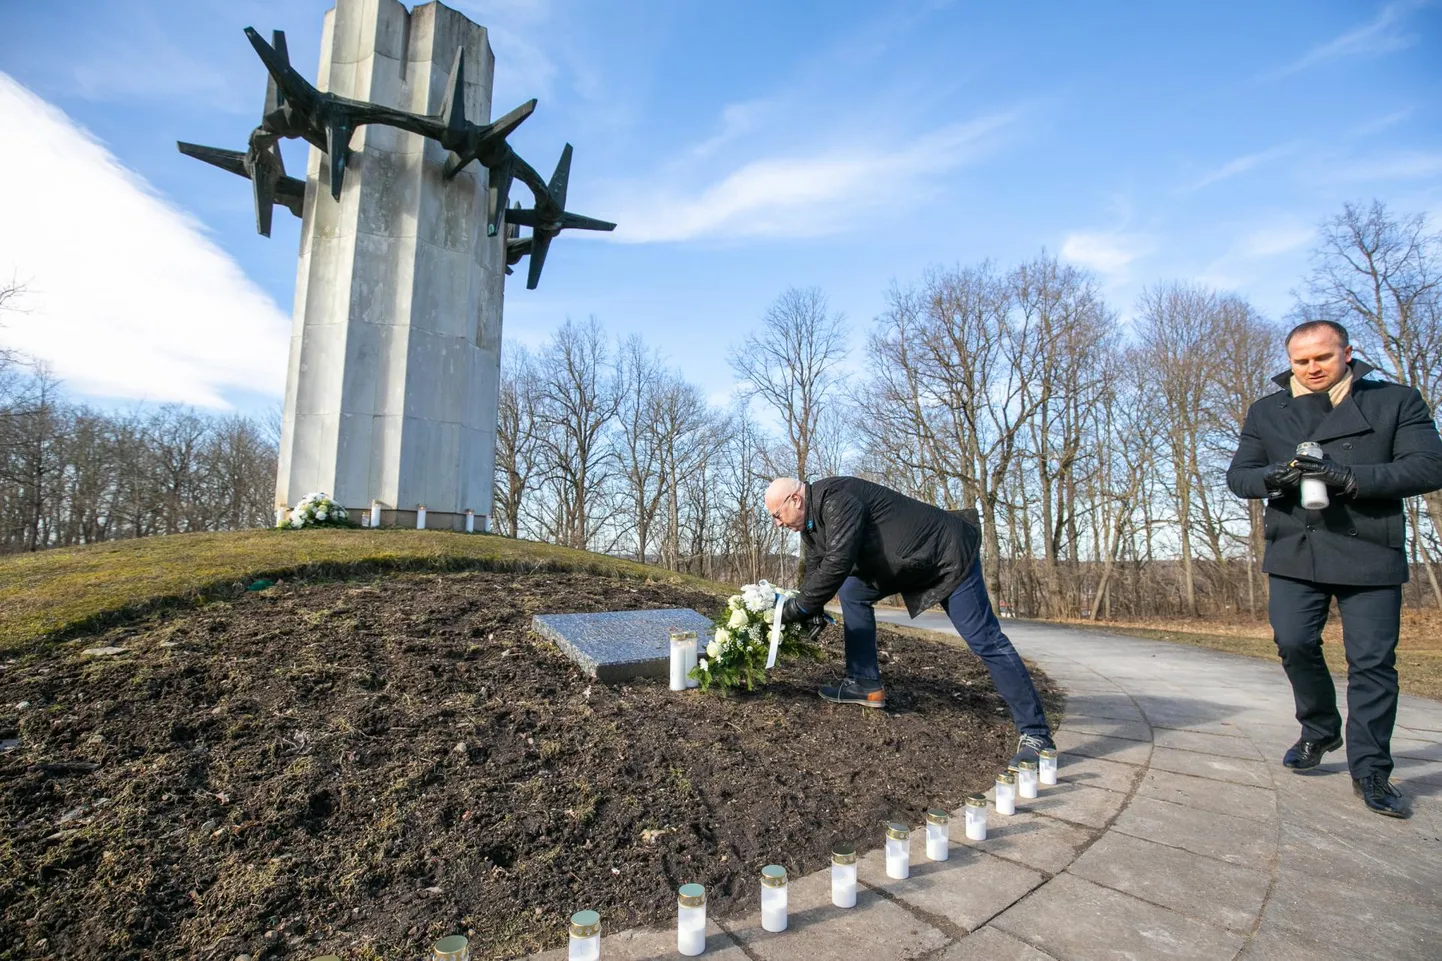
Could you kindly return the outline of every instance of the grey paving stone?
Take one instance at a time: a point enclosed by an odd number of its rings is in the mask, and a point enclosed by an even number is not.
[[[1068,874],[1061,874],[998,918],[992,925],[1058,958],[1094,961],[1131,961],[1166,958],[1170,961],[1231,961],[1245,942],[1242,935],[1199,921]]]
[[[1036,949],[1016,938],[988,925],[974,932],[948,948],[938,956],[937,961],[1054,961],[1051,956]]]
[[[831,904],[829,868],[789,883],[788,888],[788,930],[774,934],[761,929],[760,911],[724,925],[753,957],[766,961],[813,961],[856,958],[868,961],[910,961],[936,951],[950,942],[949,936],[864,885],[858,886],[856,907],[840,909]]]
[[[1114,823],[1112,830],[1256,869],[1264,869],[1276,854],[1277,823],[1208,812],[1203,814],[1195,809],[1145,797],[1135,797]]]
[[[1068,716],[1125,720],[1139,720],[1143,717],[1140,709],[1132,702],[1131,698],[1120,692],[1106,692],[1078,693],[1068,688],[1067,693],[1066,708]]]
[[[1068,870],[1072,874],[1164,906],[1185,915],[1248,934],[1261,911],[1271,879],[1268,872],[1229,864],[1116,832],[1109,832],[1083,853]]]
[[[1435,901],[1425,906],[1402,900],[1375,897],[1351,884],[1286,869],[1280,870],[1263,919],[1263,930],[1287,933],[1342,949],[1354,958],[1373,958],[1391,961],[1436,961],[1442,941],[1442,912]]]
[[[601,944],[601,957],[607,961],[651,961],[662,958],[682,958],[677,949],[675,927],[627,930],[611,934],[605,929],[603,917]],[[703,957],[729,961],[748,961],[746,954],[718,924],[708,918],[706,948]],[[534,955],[525,956],[532,961],[563,961],[567,958],[568,948],[561,948]]]
[[[1143,764],[1147,762],[1153,746],[1147,743],[1079,732],[1072,732],[1062,729],[1054,735],[1055,744],[1062,753],[1093,757],[1122,763]]]
[[[1032,870],[970,848],[954,845],[948,861],[913,860],[909,877],[902,881],[886,876],[884,850],[874,850],[858,861],[858,876],[868,885],[885,891],[898,901],[939,918],[964,931],[971,931],[1010,906],[1044,881],[1044,876]]]
[[[1263,927],[1253,936],[1239,957],[1239,961],[1358,961],[1358,956],[1339,946],[1322,944],[1300,937],[1295,931]]]
[[[1060,781],[1056,786],[1040,788],[1038,799],[1018,801],[1027,811],[1095,828],[1102,828],[1119,812],[1126,802],[1126,794],[1081,785],[1073,781]]]
[[[1242,759],[1260,760],[1260,754],[1252,743],[1244,737],[1226,736],[1174,729],[1158,728],[1154,735],[1154,743],[1159,747],[1178,749]]]
[[[1275,819],[1277,811],[1275,792],[1267,788],[1249,786],[1165,771],[1151,768],[1144,776],[1138,793],[1143,796],[1174,803],[1201,810],[1257,819],[1270,820]]]
[[[1270,788],[1275,783],[1268,762],[1226,757],[1167,748],[1155,747],[1151,756],[1150,768],[1254,786]]]
[[[1060,730],[1142,741],[1152,741],[1152,728],[1140,718],[1127,720],[1119,719],[1077,717],[1068,716],[1060,726]]]
[[[1058,779],[1060,784],[1074,784],[1089,787],[1100,788],[1125,794],[1130,792],[1135,785],[1141,770],[1138,766],[1079,755],[1060,754],[1059,759]],[[1053,790],[1052,788],[1041,788],[1043,792]]]
[[[1278,858],[1281,868],[1316,877],[1326,877],[1367,890],[1380,897],[1408,899],[1419,904],[1438,904],[1442,897],[1442,863],[1426,853],[1425,839],[1410,836],[1380,837],[1375,833],[1355,830],[1341,818],[1294,818],[1283,818]],[[1381,820],[1367,811],[1365,817]]]
[[[1025,812],[1020,806],[1016,815],[1005,817],[997,815],[991,809],[988,824],[988,838],[984,841],[970,841],[961,836],[953,836],[953,844],[976,849],[1051,874],[1062,871],[1097,834],[1095,830],[1071,825],[1055,819]],[[961,814],[953,814],[953,825],[960,822]]]
[[[664,677],[669,673],[670,653],[669,631],[673,629],[696,631],[702,648],[714,628],[710,619],[689,608],[573,614],[544,614],[533,617],[532,630],[552,641],[585,671],[606,684],[638,677]]]

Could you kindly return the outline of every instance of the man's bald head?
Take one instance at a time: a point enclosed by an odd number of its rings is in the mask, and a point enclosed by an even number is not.
[[[764,500],[767,511],[778,526],[800,531],[804,523],[805,511],[805,485],[796,478],[775,478],[768,487]]]

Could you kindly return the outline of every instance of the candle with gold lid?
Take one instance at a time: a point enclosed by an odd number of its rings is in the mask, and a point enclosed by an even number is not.
[[[786,869],[779,865],[768,865],[761,870],[761,905],[763,929],[769,932],[780,932],[786,930],[788,923],[788,903],[787,883],[788,879]]]
[[[573,914],[570,921],[568,961],[599,961],[600,921],[599,914],[593,910],[582,910]]]
[[[1041,785],[1048,786],[1057,785],[1058,753],[1055,749],[1044,749],[1039,752],[1039,781]]]
[[[468,939],[460,935],[453,935],[437,941],[433,946],[432,961],[468,961],[469,957],[468,946]]]
[[[967,795],[965,806],[965,832],[968,839],[978,841],[986,840],[986,827],[987,813],[985,796],[981,794]]]
[[[907,825],[897,822],[891,822],[886,832],[885,856],[886,872],[889,877],[896,879],[906,879],[909,875],[909,840],[910,830]]]
[[[1009,816],[1015,814],[1016,786],[1015,774],[1009,770],[997,776],[995,791],[995,804],[998,814]]]
[[[1037,799],[1038,781],[1038,762],[1031,760],[1023,760],[1018,763],[1017,784],[1018,796],[1023,799]]]
[[[686,956],[696,956],[702,954],[705,949],[706,905],[705,890],[702,885],[693,883],[680,886],[678,893],[677,951]]]
[[[832,847],[832,901],[835,906],[845,908],[854,907],[856,902],[857,876],[856,855],[854,847],[850,844],[838,843]]]
[[[927,810],[926,819],[926,854],[929,859],[935,861],[944,861],[949,859],[949,816],[945,810],[937,809]]]

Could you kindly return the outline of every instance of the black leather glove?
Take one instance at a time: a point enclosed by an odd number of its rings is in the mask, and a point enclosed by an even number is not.
[[[1268,491],[1279,493],[1299,487],[1302,471],[1291,463],[1280,463],[1271,466],[1264,476],[1264,483]]]
[[[1337,489],[1342,496],[1354,496],[1357,491],[1357,483],[1351,467],[1341,464],[1326,457],[1319,459],[1307,456],[1298,456],[1290,463],[1300,471],[1302,477],[1310,477],[1322,480],[1328,487]]]
[[[781,621],[783,625],[813,619],[816,615],[805,611],[794,597],[786,600],[781,611]]]

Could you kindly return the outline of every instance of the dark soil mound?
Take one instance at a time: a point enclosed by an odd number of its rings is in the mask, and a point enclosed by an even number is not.
[[[798,874],[820,868],[837,838],[877,846],[884,818],[918,822],[927,806],[957,807],[967,792],[985,787],[1010,752],[1011,725],[978,660],[963,648],[883,632],[890,709],[885,713],[827,705],[814,689],[839,674],[840,630],[827,630],[828,660],[782,664],[764,693],[733,697],[669,691],[664,680],[614,688],[593,682],[527,628],[534,613],[687,606],[714,616],[723,602],[695,591],[584,575],[468,574],[287,585],[190,613],[160,617],[5,664],[0,679],[0,958],[203,958],[420,957],[438,936],[469,932],[476,959],[563,943],[566,917],[582,907],[599,910],[607,931],[672,919],[677,885],[702,882],[717,915],[753,907],[760,866],[777,861]],[[82,648],[120,646],[128,653],[83,657]]]

